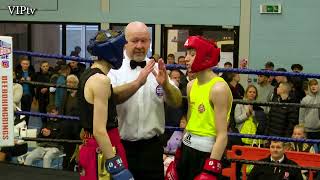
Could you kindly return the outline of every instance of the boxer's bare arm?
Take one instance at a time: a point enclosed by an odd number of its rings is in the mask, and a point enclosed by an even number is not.
[[[111,142],[107,133],[106,126],[108,118],[108,100],[111,94],[110,87],[111,87],[110,83],[110,79],[106,76],[101,74],[95,74],[88,79],[85,86],[85,96],[87,101],[93,104],[94,108],[93,113],[93,134],[105,158],[109,159],[115,156],[113,151]]]
[[[116,103],[119,104],[123,103],[133,95],[134,95],[137,90],[143,85],[144,85],[146,81],[148,76],[153,69],[153,67],[155,63],[152,59],[151,61],[149,61],[145,67],[141,70],[137,79],[129,83],[125,84],[115,87],[113,87],[113,91],[115,96]]]
[[[215,115],[216,138],[216,142],[213,146],[210,158],[220,160],[225,150],[227,143],[228,138],[227,131],[227,124],[228,124],[227,120],[227,116],[232,100],[232,96],[230,92],[229,88],[226,83],[222,82],[217,82],[212,88],[210,94],[210,101],[212,104],[214,109]]]

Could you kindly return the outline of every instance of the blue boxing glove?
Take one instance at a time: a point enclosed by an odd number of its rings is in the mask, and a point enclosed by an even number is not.
[[[116,156],[110,159],[106,160],[106,164],[105,165],[109,173],[110,173],[113,180],[134,180],[133,176],[129,170],[125,168],[125,167],[120,157],[118,156]]]

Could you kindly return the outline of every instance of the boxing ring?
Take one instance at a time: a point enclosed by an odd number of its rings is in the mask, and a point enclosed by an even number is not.
[[[58,170],[54,169],[48,169],[40,168],[29,166],[25,166],[21,165],[4,163],[0,163],[0,179],[3,180],[20,180],[24,179],[33,180],[42,180],[46,179],[49,180],[53,179],[62,180],[78,180],[79,178],[79,173],[75,172]]]
[[[61,180],[68,179],[79,179],[79,174],[76,172],[70,172],[59,170],[38,168],[12,164],[0,163],[0,179],[8,179],[12,180],[25,179],[52,179],[53,177]],[[268,71],[264,70],[240,69],[233,69],[213,68],[213,72],[231,72],[243,74],[251,74],[262,75],[264,74],[274,76],[294,76],[310,78],[320,78],[320,74],[301,73]],[[316,144],[320,144],[320,140],[304,139],[297,139],[280,137],[259,135],[252,135],[233,133],[229,133],[227,135],[242,138],[247,138],[271,140],[290,142],[300,142]],[[297,103],[286,103],[266,102],[234,100],[233,104],[253,104],[263,106],[287,106],[311,108],[320,108],[320,104],[304,105]],[[83,58],[59,55],[52,55],[40,53],[21,51],[14,51],[12,52],[18,55],[24,55],[36,57],[40,57],[54,59],[72,60],[82,62],[92,62],[92,60]],[[59,115],[52,115],[43,113],[19,111],[14,113],[17,115],[21,115],[41,117],[47,117],[64,119],[69,120],[79,120],[79,117]],[[79,140],[63,139],[32,138],[23,138],[23,140],[28,141],[38,141],[36,142],[44,141],[48,142],[73,143],[79,144],[83,142]],[[43,83],[32,81],[19,81],[19,83],[25,83],[50,87],[63,88],[68,88],[70,87],[48,83]],[[258,164],[260,163],[249,159],[238,159],[230,155],[228,160],[231,162],[238,162],[252,164]],[[167,65],[167,69],[171,70],[174,69],[185,69],[185,65]],[[166,129],[174,131],[175,130],[184,130],[176,127],[166,127]],[[320,170],[319,167],[302,167],[311,170]],[[271,166],[277,166],[274,164],[267,164]],[[299,166],[295,166],[294,168],[302,168]]]

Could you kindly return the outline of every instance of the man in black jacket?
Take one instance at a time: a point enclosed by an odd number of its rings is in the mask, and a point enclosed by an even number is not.
[[[302,175],[300,170],[299,169],[283,167],[278,167],[262,165],[255,165],[250,174],[248,178],[248,180],[281,180],[285,179],[290,180],[303,180]],[[277,163],[282,164],[297,165],[297,163],[287,158],[284,152],[284,144],[283,142],[275,141],[271,141],[270,148],[270,153],[271,155],[267,158],[260,160],[261,161]]]
[[[38,144],[38,147],[31,151],[27,156],[25,160],[24,165],[32,165],[34,160],[39,159],[43,159],[43,167],[46,168],[52,168],[51,164],[53,159],[57,158],[61,153],[62,155],[62,149],[63,149],[61,145],[55,142],[42,142]],[[61,119],[55,118],[51,118],[50,116],[47,121],[46,126],[43,126],[39,134],[38,133],[38,138],[40,138],[59,139],[61,136]],[[58,111],[56,106],[54,105],[48,105],[47,110],[47,112],[51,115],[58,115]]]

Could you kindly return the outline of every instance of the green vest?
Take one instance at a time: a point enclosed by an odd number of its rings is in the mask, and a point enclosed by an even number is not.
[[[190,93],[190,100],[189,105],[190,111],[190,115],[186,129],[189,132],[196,135],[201,136],[215,137],[216,135],[215,120],[215,113],[213,108],[211,105],[209,97],[210,97],[210,92],[213,86],[218,82],[222,82],[226,83],[223,78],[219,77],[214,77],[207,83],[202,85],[198,85],[198,81],[196,78],[192,85]],[[232,102],[230,102],[230,107],[228,111],[227,120],[229,119],[230,114],[231,110]],[[231,95],[231,90],[230,93]]]

